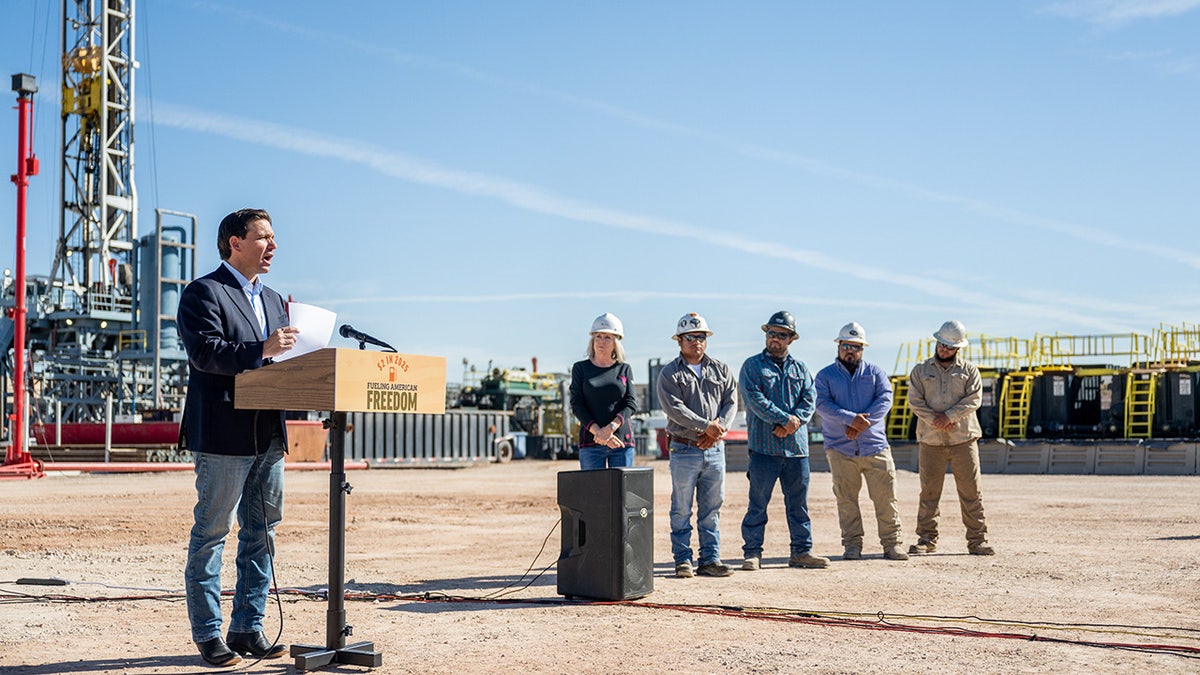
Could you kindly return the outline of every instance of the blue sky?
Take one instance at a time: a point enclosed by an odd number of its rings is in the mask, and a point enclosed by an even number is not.
[[[837,329],[852,319],[864,325],[872,344],[865,357],[892,369],[900,344],[925,338],[947,318],[961,319],[972,333],[1030,338],[1039,333],[1097,334],[1139,332],[1200,319],[1200,0],[870,3],[760,2],[347,2],[143,0],[139,3],[137,177],[143,232],[152,228],[155,206],[200,216],[201,272],[216,266],[215,227],[224,213],[247,205],[271,211],[280,248],[266,283],[412,353],[445,356],[451,381],[460,379],[463,361],[564,371],[583,354],[591,320],[607,310],[625,321],[627,356],[644,382],[646,360],[677,353],[669,337],[680,314],[699,311],[715,330],[708,353],[737,366],[763,346],[760,325],[778,308],[795,313],[801,337],[792,351],[815,369],[833,360]],[[29,71],[39,77],[36,150],[44,169],[31,185],[28,271],[48,274],[57,230],[59,0],[0,2],[0,61],[6,74]],[[0,190],[0,266],[13,265],[15,187]],[[6,88],[0,147],[4,174],[15,171],[16,115]]]

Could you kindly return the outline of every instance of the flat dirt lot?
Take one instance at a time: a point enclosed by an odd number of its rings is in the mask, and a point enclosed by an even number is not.
[[[577,469],[577,462],[524,461],[459,469],[351,471],[347,539],[346,588],[387,598],[346,602],[354,641],[373,641],[384,657],[381,669],[334,665],[316,672],[449,673],[612,673],[1101,672],[1196,673],[1200,668],[1200,477],[984,475],[984,500],[996,557],[968,556],[949,475],[939,554],[898,562],[884,560],[876,543],[861,562],[841,561],[836,511],[828,473],[814,473],[810,498],[817,552],[835,558],[828,570],[790,570],[781,497],[773,501],[763,570],[719,578],[674,579],[668,525],[670,484],[667,461],[648,460],[655,470],[654,592],[640,601],[612,604],[568,601],[557,594],[553,567],[526,588],[525,570],[552,566],[559,552],[556,472]],[[136,475],[54,475],[37,481],[0,481],[0,671],[7,673],[208,673],[190,640],[185,605],[179,598],[193,496],[191,472]],[[315,471],[288,471],[285,521],[278,534],[278,586],[313,591],[327,585],[328,474]],[[325,601],[288,593],[281,604],[284,643],[324,643]],[[747,477],[730,473],[721,529],[726,562],[741,562],[740,520],[746,504]],[[918,477],[904,470],[897,476],[906,543],[913,543]],[[63,588],[12,584],[20,577],[59,577],[72,582]],[[290,657],[250,667],[250,673],[294,672]],[[91,602],[26,601],[19,594],[102,598]],[[1181,653],[1107,648],[1113,643],[1181,647]],[[225,588],[232,588],[233,539],[226,548]],[[273,637],[282,620],[272,600],[266,626]],[[426,595],[476,598],[465,602],[422,601]],[[514,589],[503,598],[537,602],[504,603],[481,599]],[[772,611],[695,611],[716,608]]]

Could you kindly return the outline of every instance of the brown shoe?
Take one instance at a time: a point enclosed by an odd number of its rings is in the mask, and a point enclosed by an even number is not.
[[[675,576],[678,578],[691,578],[695,576],[691,562],[686,561],[675,564]]]
[[[843,560],[860,560],[862,556],[861,548],[857,547],[847,547],[844,551]]]
[[[910,546],[908,553],[911,555],[916,554],[923,554],[934,553],[936,550],[936,544],[931,541],[920,541],[916,544]]]
[[[909,555],[904,552],[899,546],[895,545],[884,547],[884,558],[890,560],[901,561],[909,559]]]
[[[696,572],[699,576],[722,577],[732,576],[733,569],[719,561],[708,563],[700,565]]]
[[[824,557],[814,555],[810,552],[806,552],[802,554],[793,554],[789,559],[789,567],[798,568],[820,569],[828,567],[829,559]]]
[[[969,546],[968,550],[971,555],[991,556],[995,554],[995,550],[985,542],[981,542],[981,543]]]
[[[761,559],[755,555],[751,557],[746,557],[743,562],[742,567],[742,571],[756,571],[760,569],[761,565]]]

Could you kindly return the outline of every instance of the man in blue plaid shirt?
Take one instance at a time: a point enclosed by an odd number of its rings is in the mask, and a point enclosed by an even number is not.
[[[812,553],[813,542],[807,500],[810,473],[808,454],[808,424],[815,411],[816,397],[813,379],[804,363],[788,354],[788,347],[797,337],[794,320],[790,312],[778,311],[763,326],[766,345],[762,352],[746,359],[739,375],[739,392],[747,411],[749,459],[749,505],[742,523],[744,570],[751,571],[760,569],[768,506],[776,481],[781,485],[790,537],[789,567],[826,568],[830,560]]]

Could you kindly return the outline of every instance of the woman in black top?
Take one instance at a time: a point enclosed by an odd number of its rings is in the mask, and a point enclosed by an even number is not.
[[[626,363],[622,344],[623,328],[619,319],[611,313],[605,313],[593,321],[587,352],[588,359],[575,363],[572,368],[570,390],[571,410],[580,423],[579,453],[581,469],[587,470],[614,467],[633,466],[634,454],[634,441],[630,420],[637,406],[630,364]]]

